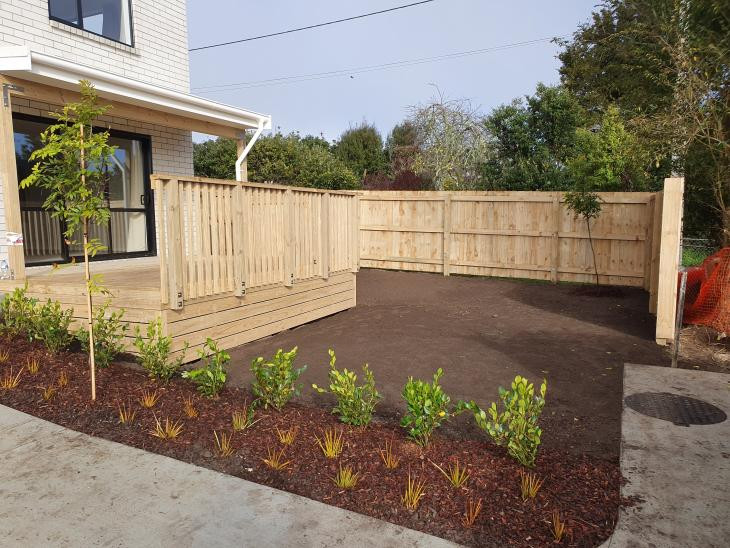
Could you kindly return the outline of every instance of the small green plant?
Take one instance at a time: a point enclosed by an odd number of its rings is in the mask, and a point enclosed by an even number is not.
[[[244,401],[243,407],[239,410],[234,411],[232,414],[232,424],[234,431],[242,431],[250,428],[261,419],[255,419],[255,407],[246,401]]]
[[[443,390],[439,383],[443,371],[440,367],[434,375],[432,384],[410,377],[404,388],[402,395],[407,404],[408,411],[401,421],[401,426],[407,429],[409,437],[422,447],[427,445],[434,430],[442,424],[451,414],[449,408],[451,399]]]
[[[299,348],[295,347],[287,353],[279,349],[271,361],[265,361],[263,357],[258,357],[251,362],[251,370],[254,376],[254,381],[252,385],[252,390],[266,409],[271,406],[279,410],[294,396],[299,394],[299,389],[296,385],[296,381],[306,369],[306,365],[298,369],[292,368]]]
[[[6,294],[0,303],[0,333],[15,336],[15,335],[24,334],[31,336],[36,307],[38,300],[34,298],[30,298],[26,296],[27,290],[27,284],[22,288],[15,288],[12,293]]]
[[[216,447],[220,456],[225,458],[230,456],[233,454],[234,450],[231,444],[232,439],[232,435],[221,432],[220,437],[217,431],[214,431],[214,436]]]
[[[291,461],[287,460],[285,462],[284,457],[285,459],[284,453],[285,449],[283,448],[279,451],[272,450],[271,448],[267,448],[267,458],[261,460],[269,467],[277,471],[281,471],[285,469],[291,465]]]
[[[464,527],[469,528],[473,526],[476,520],[482,509],[482,501],[481,497],[476,503],[470,497],[465,506],[465,512],[462,518],[462,523]]]
[[[534,386],[525,378],[518,375],[512,383],[510,390],[499,387],[499,395],[504,410],[500,413],[494,401],[486,412],[478,407],[475,402],[461,403],[462,407],[473,411],[477,425],[488,433],[495,443],[501,446],[506,446],[509,454],[524,466],[530,467],[534,465],[541,436],[541,428],[537,425],[544,405],[547,386],[545,379],[540,388],[540,394],[535,394]]]
[[[202,367],[184,372],[182,374],[183,378],[189,379],[197,385],[197,390],[204,396],[211,398],[216,397],[225,384],[227,378],[227,374],[225,370],[225,365],[230,359],[230,355],[222,349],[219,349],[217,344],[212,338],[207,338],[205,345],[198,353],[203,365]]]
[[[435,463],[431,462],[446,478],[454,488],[459,488],[465,485],[469,477],[466,466],[462,468],[457,460],[455,464],[449,464],[448,469],[446,470]]]
[[[332,479],[336,486],[343,489],[350,489],[355,487],[359,480],[359,473],[354,472],[351,466],[348,465],[344,467],[340,466],[338,472]]]
[[[318,436],[314,436],[323,453],[328,458],[337,458],[341,454],[343,447],[343,434],[341,430],[339,431],[333,428],[324,431],[322,440]]]
[[[339,414],[341,421],[348,424],[357,425],[369,425],[374,409],[381,397],[375,387],[374,377],[367,364],[362,367],[365,380],[365,384],[357,386],[357,375],[353,372],[344,369],[340,371],[335,367],[336,359],[334,350],[329,349],[330,362],[329,381],[329,390],[337,399],[337,404],[331,412]],[[328,391],[314,384],[311,386],[321,394]]]
[[[524,471],[520,471],[520,488],[523,501],[535,498],[542,485],[544,480],[539,478],[536,474],[526,473]]]
[[[128,325],[122,321],[124,309],[107,314],[110,301],[107,300],[102,307],[98,308],[94,317],[94,323],[93,327],[96,367],[100,369],[108,367],[117,356],[124,351],[125,347],[122,341],[128,329]],[[83,328],[78,330],[75,335],[85,353],[89,351],[89,334],[87,329]]]
[[[387,440],[385,443],[385,448],[381,448],[379,452],[384,464],[387,469],[394,469],[398,467],[400,461],[400,457],[393,452],[392,440]]]
[[[170,379],[177,371],[182,363],[185,352],[187,348],[187,342],[178,359],[170,360],[172,337],[164,335],[161,318],[159,317],[147,325],[147,338],[142,338],[140,330],[137,326],[134,344],[139,354],[139,361],[150,377],[166,381]]]
[[[48,350],[53,353],[57,353],[63,349],[67,348],[73,340],[73,334],[68,330],[72,321],[72,309],[63,310],[59,302],[49,299],[46,303],[34,310],[31,322],[31,334],[32,338],[42,341]]]
[[[403,503],[408,510],[414,511],[418,506],[421,500],[425,495],[425,481],[414,479],[411,475],[410,469],[409,471],[406,486],[401,498]]]

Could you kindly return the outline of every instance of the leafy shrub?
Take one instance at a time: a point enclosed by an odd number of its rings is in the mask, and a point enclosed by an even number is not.
[[[121,321],[124,314],[124,309],[110,313],[107,318],[108,301],[98,309],[94,317],[93,327],[95,362],[97,367],[101,369],[109,366],[116,356],[124,351],[123,338],[129,326]],[[85,352],[89,352],[89,337],[87,329],[82,328],[76,332],[76,336]]]
[[[339,401],[331,412],[339,414],[342,422],[354,425],[366,425],[370,423],[375,406],[381,398],[375,387],[374,377],[367,364],[362,367],[365,378],[365,384],[357,386],[357,375],[346,369],[340,371],[335,368],[336,359],[335,352],[329,348],[330,362],[329,383],[329,390]],[[314,384],[311,386],[321,394],[328,391]]]
[[[201,395],[208,397],[216,397],[226,382],[227,376],[224,366],[230,359],[230,355],[222,349],[219,349],[217,344],[212,338],[207,338],[206,342],[203,348],[198,351],[203,366],[199,368],[183,372],[182,376],[197,384],[197,388]]]
[[[42,341],[48,350],[53,353],[56,353],[70,345],[73,340],[73,335],[69,330],[72,319],[72,309],[63,310],[59,302],[49,299],[46,303],[39,307],[36,307],[32,313],[30,323],[31,338]]]
[[[504,410],[500,413],[497,409],[497,405],[494,401],[486,412],[478,407],[473,401],[462,406],[473,411],[477,425],[488,433],[495,443],[501,446],[506,446],[509,454],[524,466],[530,467],[534,465],[541,436],[541,429],[537,424],[544,406],[547,385],[544,379],[541,386],[539,396],[535,394],[534,386],[525,378],[518,375],[511,384],[510,390],[499,387],[499,394]]]
[[[432,384],[410,377],[403,390],[402,395],[407,404],[408,411],[401,421],[401,426],[408,430],[408,435],[417,443],[422,446],[427,445],[434,430],[450,416],[449,406],[451,400],[439,384],[439,380],[444,373],[440,367],[434,375]]]
[[[18,335],[22,333],[26,334],[30,336],[32,334],[33,320],[35,314],[35,310],[38,299],[26,297],[27,285],[22,288],[16,288],[11,294],[6,294],[0,303],[0,314],[2,321],[0,324],[0,332],[10,335]]]
[[[157,319],[149,323],[147,329],[147,339],[142,339],[139,327],[136,330],[136,336],[134,344],[138,351],[139,355],[139,361],[150,377],[166,381],[170,379],[179,368],[188,345],[186,344],[178,359],[170,361],[170,350],[172,342],[172,337],[163,335],[162,320],[158,317]]]
[[[272,406],[276,409],[280,409],[294,396],[299,394],[299,387],[296,386],[296,382],[299,377],[306,369],[306,365],[298,369],[292,367],[299,348],[295,347],[287,353],[279,349],[271,361],[265,361],[263,357],[258,357],[251,362],[251,370],[254,376],[254,381],[252,385],[252,390],[264,407]]]

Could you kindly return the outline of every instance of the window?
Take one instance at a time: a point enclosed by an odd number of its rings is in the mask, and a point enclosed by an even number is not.
[[[50,18],[127,45],[132,45],[132,31],[130,9],[130,0],[49,0],[49,12]]]

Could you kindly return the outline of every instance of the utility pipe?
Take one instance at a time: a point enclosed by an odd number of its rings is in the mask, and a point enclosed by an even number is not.
[[[240,182],[242,179],[241,167],[243,162],[246,158],[253,146],[260,136],[264,128],[264,120],[259,120],[258,127],[250,140],[236,161],[235,166],[235,170],[236,180]]]

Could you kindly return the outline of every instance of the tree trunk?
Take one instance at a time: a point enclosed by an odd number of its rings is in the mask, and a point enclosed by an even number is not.
[[[95,347],[93,327],[93,314],[92,299],[91,282],[88,249],[88,219],[84,219],[83,224],[84,265],[85,266],[86,298],[88,322],[89,352],[90,373],[91,383],[91,398],[93,402],[96,398],[95,373]]]
[[[588,236],[590,246],[592,254],[595,273],[596,281],[596,287],[600,287],[599,281],[599,277],[594,246],[591,234],[590,219],[586,219],[587,224]]]

